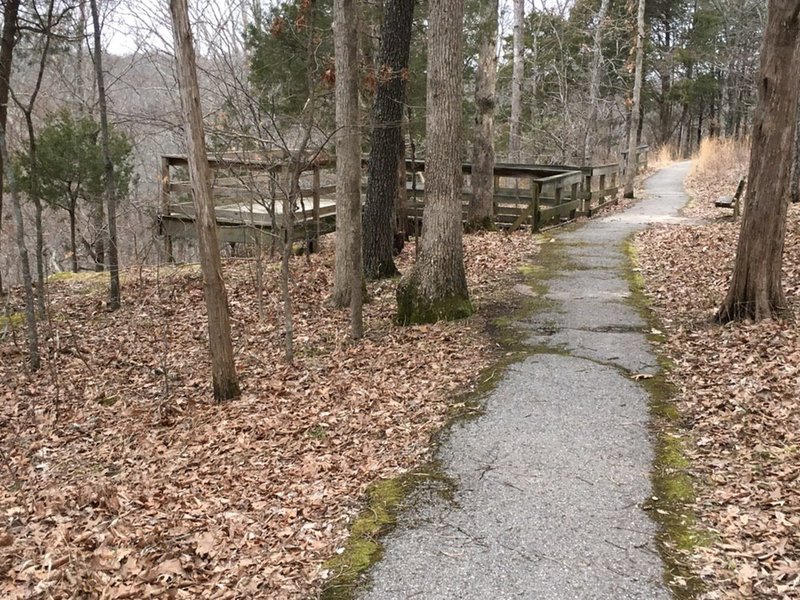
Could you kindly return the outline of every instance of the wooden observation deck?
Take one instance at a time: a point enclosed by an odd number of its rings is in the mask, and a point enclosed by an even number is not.
[[[583,167],[497,163],[495,167],[494,213],[498,225],[512,231],[526,226],[533,231],[581,216],[589,216],[604,205],[617,202],[621,164],[616,163]],[[282,219],[283,175],[286,164],[285,154],[277,153],[273,155],[243,155],[209,158],[212,175],[212,188],[220,242],[253,243],[272,239],[275,223],[279,227]],[[335,229],[335,163],[325,157],[309,160],[300,177],[301,198],[294,215],[297,239],[314,238]],[[195,238],[194,212],[186,156],[166,155],[162,157],[162,198],[158,216],[159,230],[165,236],[179,238]],[[423,218],[425,191],[424,178],[425,162],[407,160],[408,217],[411,222],[407,231],[414,231]],[[471,164],[464,162],[462,197],[465,217],[472,191],[470,185]],[[646,168],[649,147],[640,146],[637,166]]]

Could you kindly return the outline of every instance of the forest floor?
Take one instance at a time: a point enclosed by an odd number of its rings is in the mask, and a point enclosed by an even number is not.
[[[800,286],[800,206],[790,206],[784,258],[784,286],[792,315],[783,321],[715,325],[710,320],[722,302],[732,270],[740,222],[734,222],[730,210],[713,207],[718,196],[732,195],[739,178],[746,173],[746,153],[723,160],[726,148],[705,147],[686,183],[693,198],[683,214],[705,220],[704,224],[656,227],[640,234],[635,242],[647,294],[667,336],[662,348],[672,365],[669,377],[676,388],[676,401],[683,427],[681,437],[688,462],[686,467],[694,482],[694,507],[699,544],[683,548],[697,578],[704,584],[703,599],[754,598],[800,598],[800,362],[800,337],[797,326]]]
[[[284,364],[277,263],[266,264],[264,307],[259,317],[254,260],[225,261],[242,397],[224,405],[212,405],[200,274],[195,266],[128,271],[124,277],[125,308],[113,314],[104,310],[104,280],[93,274],[55,279],[49,286],[50,323],[44,328],[45,368],[33,375],[25,372],[23,330],[12,328],[0,342],[0,594],[4,598],[149,598],[303,598],[316,596],[326,577],[325,560],[340,551],[371,483],[408,472],[430,459],[430,439],[458,410],[462,393],[479,385],[481,371],[497,362],[505,351],[486,332],[497,307],[520,303],[519,269],[538,249],[529,233],[466,236],[466,261],[476,315],[464,322],[402,328],[393,324],[395,282],[369,284],[370,302],[365,308],[366,339],[356,345],[348,340],[348,314],[324,304],[332,283],[332,250],[292,260],[296,351],[294,365]],[[699,543],[683,549],[696,577],[706,584],[703,598],[800,598],[800,341],[796,319],[770,323],[715,326],[709,320],[724,296],[739,232],[728,210],[712,207],[717,196],[733,194],[743,164],[704,166],[702,161],[686,183],[693,200],[683,213],[706,220],[705,224],[656,227],[637,236],[636,246],[647,293],[667,338],[661,349],[669,359],[683,426],[680,434],[692,476]],[[791,302],[800,291],[800,208],[789,210],[784,264],[786,293]],[[402,254],[397,265],[404,271],[413,261],[413,243]]]
[[[333,245],[327,241],[320,254],[292,259],[296,357],[292,365],[284,363],[278,262],[266,264],[263,310],[259,317],[254,260],[227,260],[225,266],[237,364],[243,391],[241,398],[220,406],[212,403],[201,275],[196,265],[125,272],[123,279],[124,308],[111,314],[104,309],[105,275],[55,276],[49,286],[50,322],[42,328],[44,367],[34,375],[25,371],[24,331],[12,327],[0,344],[0,596],[4,598],[302,598],[317,595],[327,573],[323,563],[340,549],[372,483],[401,474],[428,461],[431,437],[458,409],[459,395],[474,387],[481,372],[504,352],[490,337],[487,326],[498,305],[509,307],[523,298],[515,284],[537,248],[533,235],[522,233],[471,235],[464,238],[467,269],[476,315],[462,322],[410,327],[393,325],[395,280],[369,284],[370,303],[365,306],[365,338],[357,344],[348,339],[348,311],[332,309],[324,303],[332,287]],[[397,261],[401,270],[409,269],[415,252],[411,243]]]

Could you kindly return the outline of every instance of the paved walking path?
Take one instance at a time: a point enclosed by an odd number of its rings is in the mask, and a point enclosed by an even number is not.
[[[657,364],[646,339],[647,327],[630,303],[623,242],[632,233],[653,222],[678,220],[677,211],[687,200],[682,184],[689,163],[681,163],[655,174],[646,184],[646,199],[626,211],[593,221],[573,231],[557,233],[568,266],[547,283],[552,306],[524,321],[532,348],[548,348],[511,367],[487,400],[484,416],[452,427],[437,454],[445,473],[457,483],[452,496],[422,489],[394,532],[387,537],[384,559],[371,571],[371,583],[360,597],[364,600],[667,599],[671,596],[662,583],[662,562],[654,546],[655,526],[639,505],[650,495],[649,476],[653,454],[648,432],[648,396],[630,374],[657,371]]]

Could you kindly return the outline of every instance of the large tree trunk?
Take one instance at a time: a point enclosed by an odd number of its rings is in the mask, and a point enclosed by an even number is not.
[[[800,92],[800,0],[769,0],[768,21],[762,48],[758,105],[756,110],[744,213],[732,279],[727,296],[717,315],[719,322],[749,319],[759,320],[777,317],[786,306],[781,277],[781,271],[790,181],[791,158],[796,127],[797,103]]]
[[[364,270],[361,255],[360,150],[358,126],[358,85],[357,81],[358,65],[358,22],[353,0],[334,0],[334,20],[333,24],[336,68],[335,102],[336,106],[336,168],[337,174],[336,197],[336,245],[334,283],[332,302],[334,306],[342,307],[351,306],[354,291],[352,287],[356,270]]]
[[[645,27],[645,0],[639,0],[638,6],[637,25],[636,50],[634,84],[630,124],[628,135],[628,150],[624,191],[624,196],[631,199],[634,195],[634,185],[637,168],[637,142],[640,120],[640,111],[642,80]]]
[[[597,24],[593,36],[593,54],[590,75],[589,110],[582,154],[582,166],[590,165],[594,154],[595,138],[597,127],[598,107],[600,92],[601,73],[603,65],[602,43],[605,24],[609,7],[610,0],[602,0],[597,16]]]
[[[25,295],[25,316],[30,366],[32,370],[37,370],[40,366],[37,325],[32,277],[24,233],[24,224],[20,201],[13,168],[12,168],[6,143],[6,134],[4,126],[0,126],[0,155],[5,173],[9,190],[11,194],[13,216],[14,216],[16,240],[22,270]]]
[[[108,263],[110,278],[110,285],[108,306],[112,310],[118,309],[121,304],[121,295],[119,269],[119,260],[117,226],[116,219],[117,203],[114,166],[111,154],[106,91],[102,61],[101,32],[97,4],[97,0],[91,0],[90,5],[93,23],[94,51],[94,61],[95,75],[98,93],[98,102],[100,114],[101,138],[101,146],[104,168],[104,197],[107,209],[108,225]],[[213,252],[217,253],[217,248],[215,244]],[[102,257],[98,256],[98,264]],[[205,162],[205,152],[202,157]],[[102,244],[102,231],[100,238]],[[227,317],[227,306],[225,312]]]
[[[509,140],[509,157],[512,162],[520,162],[521,140],[522,98],[522,88],[524,73],[524,0],[513,0],[514,21],[513,28],[513,58],[511,108]]]
[[[210,188],[210,175],[206,151],[195,56],[189,21],[187,0],[170,0],[170,5],[181,101],[186,130],[189,164],[189,172],[195,209],[201,267],[203,274],[205,299],[208,316],[209,343],[212,363],[213,392],[215,400],[220,401],[230,399],[240,395],[233,356],[229,311],[220,258],[213,200]]]
[[[398,322],[405,324],[431,322],[468,316],[472,311],[467,286],[463,256],[461,192],[462,181],[461,164],[461,111],[463,56],[463,28],[464,0],[431,0],[429,7],[428,52],[428,77],[426,111],[427,142],[426,179],[426,206],[423,217],[423,230],[419,255],[413,269],[400,282],[397,293],[398,305]]]
[[[364,270],[367,278],[376,279],[394,276],[398,272],[393,259],[395,220],[395,205],[401,183],[396,174],[399,162],[404,160],[403,123],[410,47],[415,0],[386,0],[385,13],[381,34],[380,61],[376,93],[372,114],[372,134],[366,197],[363,216]]]
[[[475,85],[475,100],[476,108],[471,179],[472,197],[469,204],[467,223],[468,230],[494,229],[494,170],[495,162],[494,139],[494,115],[496,100],[496,81],[497,61],[496,48],[498,24],[498,0],[487,0],[482,6],[482,11],[478,33],[478,63]]]
[[[7,120],[7,108],[9,97],[13,52],[16,40],[17,24],[17,18],[20,0],[6,0],[3,4],[3,21],[2,36],[0,40],[0,128],[5,131]],[[3,205],[3,183],[4,171],[2,159],[0,159],[0,231],[2,231]],[[0,272],[0,295],[3,294],[2,272]],[[2,242],[2,235],[0,235],[0,242]]]
[[[337,212],[336,261],[334,291],[333,298],[337,305],[351,305],[351,332],[354,339],[361,338],[363,330],[361,319],[363,278],[361,204],[361,163],[358,90],[358,15],[354,0],[334,0],[334,35],[336,70],[336,163],[337,179],[336,192]],[[387,177],[395,182],[395,161],[388,164]],[[394,197],[390,199],[393,208]]]

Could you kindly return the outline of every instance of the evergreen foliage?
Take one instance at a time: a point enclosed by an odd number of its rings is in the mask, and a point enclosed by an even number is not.
[[[36,165],[40,198],[51,207],[69,210],[79,201],[90,204],[103,201],[103,161],[100,144],[100,125],[89,116],[75,116],[66,111],[61,111],[48,119],[38,133]],[[118,197],[123,198],[127,196],[131,185],[134,181],[133,170],[133,147],[127,136],[122,132],[112,129],[110,143],[112,157],[115,167],[115,179]],[[22,190],[27,188],[31,166],[27,152],[19,152],[14,156]]]

